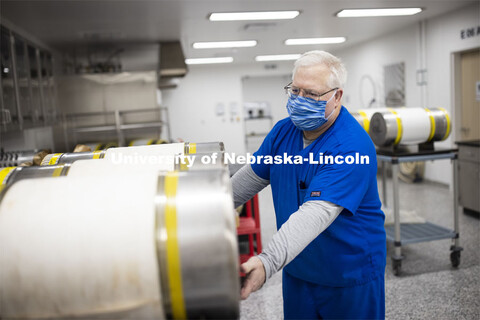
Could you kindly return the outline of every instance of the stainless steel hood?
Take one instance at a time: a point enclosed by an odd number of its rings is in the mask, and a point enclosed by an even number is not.
[[[176,78],[183,77],[187,74],[188,70],[183,52],[180,41],[172,41],[170,42],[160,42],[159,47],[159,61],[158,80],[158,84],[159,88],[172,88],[176,87],[176,81],[172,81]]]

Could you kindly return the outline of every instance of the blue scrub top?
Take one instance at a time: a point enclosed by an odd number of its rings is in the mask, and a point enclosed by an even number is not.
[[[369,157],[369,164],[315,164],[305,161],[301,164],[289,164],[267,161],[259,161],[250,166],[259,177],[269,180],[271,185],[278,229],[286,222],[292,213],[296,212],[304,202],[314,200],[329,201],[345,208],[331,225],[315,239],[293,260],[285,267],[285,271],[298,278],[325,286],[344,287],[362,284],[384,275],[386,262],[386,238],[384,226],[384,214],[381,210],[381,204],[378,193],[376,176],[377,170],[376,154],[374,145],[366,132],[342,105],[339,116],[330,128],[307,147],[303,148],[303,132],[296,128],[289,118],[279,121],[266,137],[255,156],[269,156],[301,155],[304,160],[312,157],[314,161],[318,161],[321,153],[325,161],[328,155],[345,157],[351,154],[355,160],[356,154]]]

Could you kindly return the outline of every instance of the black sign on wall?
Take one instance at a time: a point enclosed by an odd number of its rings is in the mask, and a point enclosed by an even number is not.
[[[476,26],[478,27],[474,27],[463,29],[460,31],[460,35],[461,39],[465,39],[474,37],[480,35],[480,26]]]

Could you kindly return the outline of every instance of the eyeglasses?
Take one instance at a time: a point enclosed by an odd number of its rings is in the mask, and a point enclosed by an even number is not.
[[[292,87],[292,82],[287,85],[284,88],[289,98],[296,99],[301,93],[303,90],[303,97],[312,99],[316,101],[320,101],[322,96],[323,96],[328,93],[338,89],[338,87],[336,87],[327,91],[323,93],[319,93],[315,91],[307,89],[303,89],[293,86]]]

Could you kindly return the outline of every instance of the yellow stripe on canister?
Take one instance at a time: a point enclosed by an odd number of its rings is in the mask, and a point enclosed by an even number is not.
[[[186,311],[182,284],[181,265],[178,238],[177,229],[176,196],[178,182],[178,172],[169,172],[165,177],[164,190],[166,199],[165,210],[165,225],[167,236],[166,244],[167,260],[167,268],[172,315],[174,319],[186,319]]]
[[[95,151],[94,150],[92,159],[100,159],[103,151],[99,150],[101,151]]]
[[[189,143],[189,154],[196,154],[196,143]]]
[[[0,170],[0,191],[2,191],[6,185],[6,179],[11,171],[12,171],[17,167],[7,167]]]
[[[388,108],[389,111],[395,115],[397,123],[397,125],[398,131],[397,129],[397,134],[396,138],[394,142],[394,145],[396,145],[400,142],[402,135],[403,131],[402,124],[401,120],[396,111],[391,108]]]
[[[184,158],[183,161],[180,162],[180,171],[188,171],[189,169],[189,160],[186,158]]]
[[[55,168],[52,174],[52,177],[57,177],[61,176],[62,170],[65,168],[62,166],[57,167],[59,168]]]
[[[48,163],[48,165],[53,165],[57,164],[58,161],[63,154],[64,153],[58,153],[54,154],[51,158]]]
[[[360,110],[358,111],[361,116],[362,116],[364,125],[364,128],[367,133],[369,133],[369,129],[370,121],[367,115],[364,111]]]
[[[449,136],[451,128],[451,121],[448,112],[443,108],[437,108],[444,112],[447,123],[447,128],[446,132],[444,136],[441,140],[443,141],[444,140]]]
[[[427,142],[431,141],[433,138],[435,134],[436,127],[435,126],[435,120],[432,114],[428,108],[424,108],[427,113],[429,117],[431,126],[430,131],[429,138],[428,136]]]

